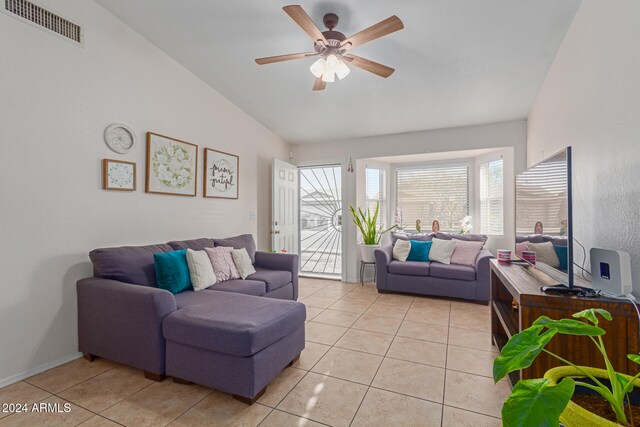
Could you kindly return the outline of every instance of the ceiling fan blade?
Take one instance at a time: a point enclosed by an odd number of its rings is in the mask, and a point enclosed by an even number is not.
[[[289,5],[283,7],[283,10],[311,37],[314,42],[321,40],[325,45],[329,44],[324,36],[301,6],[297,5]]]
[[[380,76],[386,78],[390,76],[395,70],[395,69],[381,64],[358,56],[350,54],[345,54],[344,57],[352,59],[352,60],[349,64]]]
[[[304,58],[311,55],[316,55],[316,52],[304,52],[300,53],[281,55],[268,57],[260,58],[255,59],[255,62],[260,65],[263,65],[272,63],[285,61]]]
[[[313,86],[313,91],[320,91],[325,89],[326,87],[326,82],[323,81],[322,78],[316,78],[316,79]]]
[[[404,28],[402,21],[396,16],[394,15],[348,38],[341,43],[341,48],[348,50],[400,30]]]

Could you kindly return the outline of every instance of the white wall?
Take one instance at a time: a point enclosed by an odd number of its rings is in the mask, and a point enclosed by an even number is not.
[[[618,0],[612,1],[584,0],[550,69],[529,116],[527,161],[531,165],[569,145],[573,146],[574,222],[574,236],[588,248],[597,247],[624,250],[631,254],[634,287],[637,292],[640,285],[640,242],[638,228],[640,213],[640,53],[639,45],[640,29],[638,22],[640,3],[636,0]],[[576,247],[576,261],[581,262],[581,252]]]
[[[335,141],[321,144],[297,145],[292,147],[294,157],[292,161],[297,164],[317,164],[341,162],[345,170],[350,156],[358,170],[364,167],[364,163],[355,160],[376,157],[431,153],[490,148],[513,147],[513,171],[515,175],[525,169],[526,161],[526,120],[517,120],[491,124],[445,129]],[[343,231],[343,251],[346,255],[346,280],[357,281],[359,255],[357,251],[357,237],[355,227],[350,221],[345,220]],[[343,188],[344,219],[348,219],[350,214],[346,210],[349,204],[357,204],[357,173],[344,173]],[[364,176],[363,171],[359,176]]]
[[[270,160],[274,155],[285,160],[289,148],[276,136],[91,0],[48,1],[38,2],[85,26],[85,48],[79,47],[0,12],[0,133],[2,165],[0,169],[0,239],[2,243],[0,317],[0,385],[19,378],[21,374],[73,356],[77,351],[75,281],[92,273],[87,253],[93,248],[112,245],[145,244],[205,236],[226,236],[249,232],[255,234],[262,249],[268,246],[270,175]],[[145,131],[152,131],[199,144],[199,179],[202,172],[202,146],[219,149],[240,155],[240,200],[202,199],[202,185],[198,181],[198,198],[144,194]],[[138,162],[138,191],[133,193],[101,191],[101,158],[112,158]],[[102,141],[103,129],[112,122],[124,122],[135,130],[139,143],[129,155],[119,155],[110,151]],[[257,219],[249,219],[249,212],[257,214]]]

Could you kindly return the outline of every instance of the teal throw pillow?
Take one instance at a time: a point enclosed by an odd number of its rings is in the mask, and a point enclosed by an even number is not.
[[[158,288],[164,289],[176,294],[192,288],[188,265],[186,257],[186,249],[176,250],[176,251],[154,254],[154,260],[156,272],[156,276]]]
[[[560,270],[568,270],[568,247],[566,246],[558,246],[554,245],[554,249],[557,255],[560,262]]]
[[[425,262],[429,261],[429,253],[432,243],[431,241],[422,241],[410,240],[411,248],[408,256],[406,261],[418,261]]]

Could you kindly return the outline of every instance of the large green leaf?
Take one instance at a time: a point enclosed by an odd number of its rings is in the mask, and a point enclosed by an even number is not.
[[[558,333],[571,335],[588,336],[599,336],[605,334],[604,330],[596,326],[591,325],[581,321],[570,319],[553,320],[546,316],[541,316],[532,324],[543,326],[550,329],[557,329]]]
[[[501,379],[511,372],[529,367],[537,356],[540,354],[546,345],[557,332],[557,329],[551,329],[540,336],[544,326],[536,325],[538,326],[532,326],[511,337],[511,338],[503,348],[500,355],[494,360],[493,371],[493,378],[496,383]]]
[[[633,361],[635,363],[640,364],[640,354],[628,354],[627,356],[629,360]]]
[[[566,407],[575,389],[575,384],[572,378],[564,378],[561,382],[554,386],[550,384],[550,379],[539,379],[521,380],[514,387],[511,394],[504,403],[502,410],[502,417],[503,427],[557,427],[559,423],[559,417]]]
[[[590,308],[571,315],[575,318],[584,318],[586,319],[595,325],[599,325],[599,320],[596,315],[597,314],[601,315],[605,320],[612,321],[612,315],[607,311],[603,309],[594,308]]]

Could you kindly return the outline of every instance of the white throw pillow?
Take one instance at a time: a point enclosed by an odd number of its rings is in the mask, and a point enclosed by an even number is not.
[[[238,271],[241,278],[245,279],[252,274],[256,273],[255,269],[251,262],[251,260],[246,249],[244,248],[235,250],[235,248],[231,253],[234,263]]]
[[[194,291],[199,291],[208,288],[216,283],[216,277],[211,264],[209,257],[205,251],[195,251],[191,249],[187,249],[186,253],[186,257],[192,284]]]
[[[429,252],[429,261],[433,261],[438,262],[445,264],[450,264],[451,258],[457,244],[457,240],[448,240],[438,239],[434,238]]]
[[[393,259],[403,262],[405,262],[410,252],[411,248],[411,242],[407,240],[402,240],[398,239],[395,244],[393,248]]]
[[[527,246],[529,251],[534,251],[536,254],[536,262],[541,262],[546,264],[554,268],[560,268],[560,261],[554,248],[552,242],[545,242],[543,243],[528,243]]]

